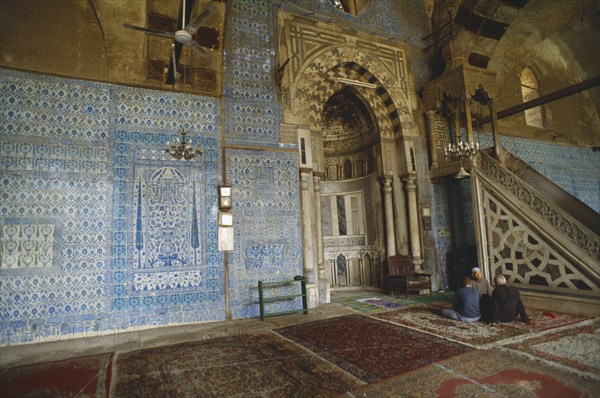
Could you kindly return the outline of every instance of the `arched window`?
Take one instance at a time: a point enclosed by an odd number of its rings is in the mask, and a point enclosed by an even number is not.
[[[352,164],[350,160],[348,159],[346,159],[343,165],[343,171],[345,180],[346,179],[351,179],[352,177]]]
[[[527,102],[536,99],[540,97],[540,93],[538,81],[535,75],[531,69],[527,67],[525,67],[522,72],[520,77],[521,83],[521,89],[523,100],[523,102]],[[527,125],[540,128],[544,128],[543,114],[541,106],[536,107],[525,110],[525,120]]]

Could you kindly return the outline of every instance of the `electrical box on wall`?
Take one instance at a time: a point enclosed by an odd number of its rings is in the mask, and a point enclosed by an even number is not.
[[[427,231],[431,231],[431,212],[429,208],[423,208],[422,211],[422,220],[423,230]]]

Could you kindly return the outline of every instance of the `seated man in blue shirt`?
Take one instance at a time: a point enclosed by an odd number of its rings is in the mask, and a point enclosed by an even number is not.
[[[475,322],[480,319],[479,294],[477,290],[472,287],[470,278],[467,277],[462,278],[463,287],[459,288],[455,293],[453,309],[446,309],[442,310],[443,316],[452,319],[469,323]]]

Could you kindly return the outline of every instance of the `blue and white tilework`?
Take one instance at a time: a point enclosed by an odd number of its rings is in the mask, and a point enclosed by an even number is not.
[[[216,176],[219,150],[216,138],[209,136],[200,136],[193,142],[203,148],[204,152],[199,161],[179,161],[171,159],[162,150],[166,142],[175,138],[169,134],[128,132],[118,130],[115,135],[112,151],[114,160],[114,194],[112,246],[112,267],[109,280],[113,291],[111,306],[112,312],[122,312],[128,314],[163,313],[166,322],[181,321],[186,322],[222,319],[224,304],[224,279],[220,271],[216,237],[217,191]],[[198,104],[201,108],[213,108]]]
[[[596,211],[600,213],[600,152],[594,151],[590,148],[575,147],[566,145],[501,135],[501,143],[504,148],[526,162],[538,172],[551,180],[565,190]],[[492,147],[491,133],[482,133],[479,137],[482,147]]]
[[[235,239],[235,250],[231,259],[229,285],[231,289],[230,301],[233,318],[258,316],[258,281],[271,282],[291,279],[296,275],[302,275],[302,240],[300,232],[300,210],[298,186],[298,161],[296,152],[280,151],[275,152],[235,149],[228,149],[226,153],[227,167],[227,180],[232,186]],[[276,303],[274,310],[279,311],[298,307],[298,303],[290,302]]]
[[[48,341],[76,336],[90,336],[158,325],[225,319],[223,259],[217,250],[217,187],[221,169],[221,131],[218,99],[0,70],[2,111],[0,123],[0,341],[1,345]],[[162,149],[166,142],[175,138],[182,127],[203,150],[200,160],[189,162],[171,160]]]
[[[229,116],[226,121],[227,145],[243,145],[279,147],[279,127],[281,120],[281,111],[274,82],[277,44],[274,34],[273,2],[239,0],[227,1],[227,15],[229,16],[225,34],[226,64],[224,76],[225,108]]]

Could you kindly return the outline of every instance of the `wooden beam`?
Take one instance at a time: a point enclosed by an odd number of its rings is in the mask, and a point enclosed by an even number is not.
[[[600,76],[598,76],[593,78],[559,90],[555,92],[515,106],[508,108],[497,113],[497,120],[526,110],[532,108],[563,98],[594,87],[600,85]],[[473,127],[481,126],[481,125],[492,122],[492,115],[480,118],[473,121]]]

